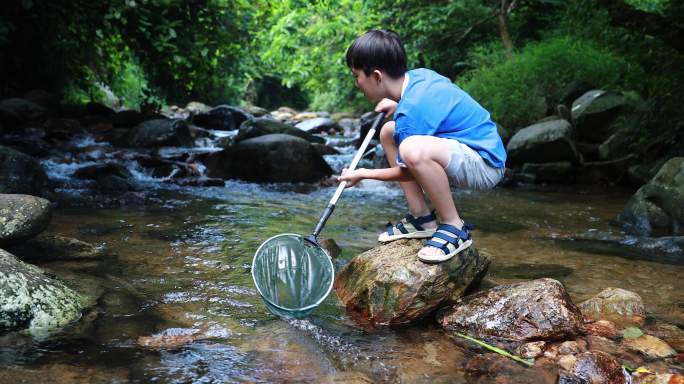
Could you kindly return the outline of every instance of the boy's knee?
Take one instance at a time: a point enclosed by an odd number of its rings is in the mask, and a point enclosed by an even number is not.
[[[407,166],[411,167],[419,163],[429,159],[429,155],[428,151],[426,151],[424,146],[420,145],[417,141],[413,140],[409,137],[402,142],[399,148],[399,152],[402,159]]]
[[[380,136],[381,142],[385,142],[388,140],[394,140],[393,137],[395,130],[395,122],[393,121],[389,121],[383,125],[380,131]]]

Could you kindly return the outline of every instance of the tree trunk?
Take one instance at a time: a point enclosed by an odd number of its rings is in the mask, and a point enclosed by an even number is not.
[[[513,54],[513,45],[509,30],[508,21],[508,15],[513,5],[507,0],[501,0],[501,7],[499,15],[499,28],[500,36],[506,52],[507,58],[512,58]]]

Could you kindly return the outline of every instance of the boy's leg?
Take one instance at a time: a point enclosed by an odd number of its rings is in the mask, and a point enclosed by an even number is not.
[[[418,183],[429,197],[444,224],[449,224],[461,229],[463,224],[454,203],[445,168],[449,164],[452,149],[448,142],[433,136],[410,136],[404,140],[399,148],[402,158]],[[434,255],[442,253],[438,248],[427,246],[421,250],[421,254]]]
[[[404,182],[399,182],[404,192],[410,214],[416,217],[423,216],[429,214],[429,209],[426,203],[421,187],[414,181],[408,181]],[[395,126],[394,120],[384,124],[380,132],[380,140],[387,159],[391,167],[396,166],[396,157],[398,150],[393,137]],[[437,223],[431,222],[423,225],[428,228],[433,228]]]

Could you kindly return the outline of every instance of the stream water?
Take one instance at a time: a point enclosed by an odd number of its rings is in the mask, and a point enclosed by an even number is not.
[[[47,231],[105,246],[114,256],[105,260],[42,263],[40,267],[99,295],[98,303],[77,323],[41,340],[17,332],[0,334],[0,382],[54,383],[95,382],[161,382],[165,383],[210,382],[471,382],[463,367],[477,352],[449,338],[429,319],[406,329],[365,331],[351,321],[333,292],[308,320],[284,321],[268,313],[251,281],[250,268],[253,253],[265,239],[282,232],[309,234],[335,188],[294,184],[253,184],[229,180],[224,187],[173,187],[139,172],[141,191],[114,198],[98,198],[68,177],[85,163],[62,162],[56,157],[45,161],[52,179],[62,183],[58,191],[61,202]],[[478,226],[473,235],[476,247],[493,259],[487,283],[508,283],[548,276],[562,281],[577,304],[607,287],[621,287],[641,294],[651,317],[684,324],[684,290],[681,282],[684,266],[666,254],[637,248],[633,239],[621,233],[614,221],[632,192],[617,189],[550,191],[499,188],[485,193],[455,192],[454,197],[464,218]],[[337,270],[353,256],[376,245],[377,234],[388,220],[398,220],[405,211],[402,195],[395,186],[367,181],[363,186],[345,191],[321,238],[334,238],[344,252],[335,262]],[[144,345],[147,335],[186,340],[175,347],[157,348]],[[545,374],[534,369],[516,371],[514,382],[536,382]],[[326,158],[337,170],[350,158],[349,149],[342,154]]]

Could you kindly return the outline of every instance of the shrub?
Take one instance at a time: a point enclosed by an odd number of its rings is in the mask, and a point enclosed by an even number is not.
[[[506,59],[500,52],[500,48],[480,48],[476,50],[475,62],[481,65],[465,74],[460,85],[486,108],[490,111],[494,120],[514,131],[544,117],[549,109],[555,107],[559,93],[565,85],[576,80],[583,80],[604,89],[618,90],[622,79],[628,70],[628,66],[625,60],[587,40],[579,40],[568,37],[558,37],[527,45],[511,59]]]

